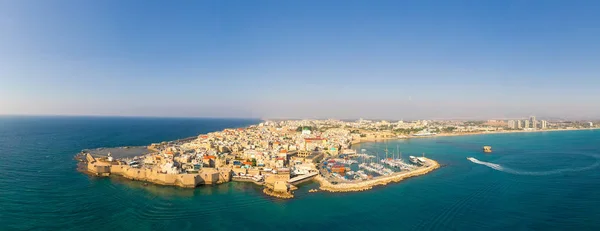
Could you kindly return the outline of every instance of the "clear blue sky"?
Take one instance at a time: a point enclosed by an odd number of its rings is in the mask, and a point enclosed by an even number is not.
[[[517,117],[530,115],[568,117],[600,117],[600,1],[176,1],[0,0],[0,114],[44,114],[89,115],[312,118],[384,118],[388,119]]]

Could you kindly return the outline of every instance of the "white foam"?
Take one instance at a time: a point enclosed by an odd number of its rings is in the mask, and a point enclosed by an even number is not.
[[[597,156],[593,156],[597,158],[593,164],[585,167],[577,168],[571,168],[559,169],[547,171],[534,171],[536,172],[528,171],[522,171],[509,168],[493,163],[481,161],[476,159],[477,158],[469,157],[467,159],[474,163],[486,166],[496,170],[512,174],[521,175],[534,175],[539,176],[548,175],[559,174],[567,172],[576,172],[594,169],[600,166],[600,160]]]

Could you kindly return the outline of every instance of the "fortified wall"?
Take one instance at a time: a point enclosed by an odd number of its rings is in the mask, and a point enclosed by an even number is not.
[[[86,157],[87,161],[87,168],[90,173],[101,176],[108,176],[112,174],[122,176],[129,179],[149,182],[162,185],[169,185],[189,188],[193,188],[200,185],[213,184],[228,182],[231,180],[231,169],[225,168],[221,169],[209,168],[203,168],[197,173],[191,174],[187,173],[181,174],[171,174],[161,173],[151,169],[143,169],[135,168],[117,161],[104,161],[93,158]]]

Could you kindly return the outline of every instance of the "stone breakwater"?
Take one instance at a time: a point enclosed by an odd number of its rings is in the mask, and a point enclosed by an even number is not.
[[[352,192],[369,190],[378,185],[386,185],[389,183],[402,181],[402,180],[407,178],[426,174],[440,167],[439,163],[431,159],[427,159],[427,166],[408,172],[403,172],[397,173],[387,176],[383,176],[379,177],[369,180],[358,182],[353,182],[333,184],[322,177],[320,175],[315,178],[316,181],[320,183],[320,189],[324,191],[333,192]]]

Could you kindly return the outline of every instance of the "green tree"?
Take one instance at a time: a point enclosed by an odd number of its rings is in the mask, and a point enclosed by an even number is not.
[[[296,131],[298,132],[302,132],[302,130],[306,129],[311,131],[315,131],[316,129],[315,127],[309,126],[301,126],[297,127]]]
[[[452,132],[457,128],[455,127],[446,127],[442,129],[442,131],[447,132]]]

